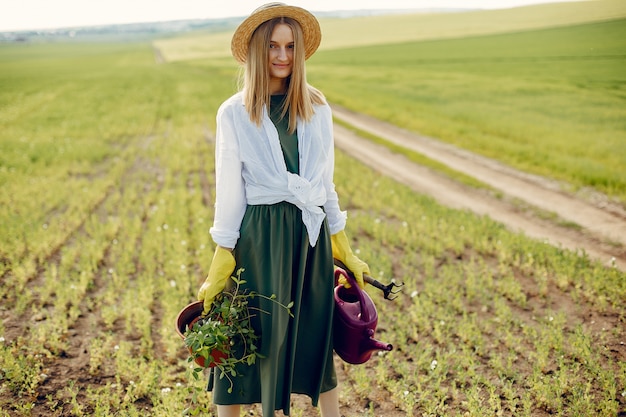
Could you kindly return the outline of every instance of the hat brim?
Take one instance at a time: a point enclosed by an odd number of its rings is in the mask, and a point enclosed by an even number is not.
[[[232,54],[237,61],[242,64],[246,62],[248,49],[251,37],[254,32],[262,23],[278,17],[288,17],[297,21],[300,25],[303,31],[305,55],[306,60],[317,50],[321,41],[321,31],[318,20],[308,11],[299,7],[280,4],[272,4],[267,7],[261,7],[254,12],[240,24],[233,35],[231,43],[231,50]]]

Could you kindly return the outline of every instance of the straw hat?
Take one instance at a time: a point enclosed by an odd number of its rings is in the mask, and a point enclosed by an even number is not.
[[[250,40],[255,30],[263,23],[277,17],[288,17],[297,21],[300,25],[303,31],[305,55],[305,59],[308,59],[317,49],[321,41],[321,32],[319,23],[315,17],[305,9],[293,6],[289,6],[283,3],[274,2],[266,4],[253,11],[251,15],[247,18],[239,25],[234,34],[231,43],[231,50],[234,57],[239,63],[246,63],[247,55]]]

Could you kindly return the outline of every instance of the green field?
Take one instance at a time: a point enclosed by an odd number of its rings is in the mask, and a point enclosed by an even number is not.
[[[600,191],[621,204],[626,204],[626,74],[626,3],[612,0],[530,6],[517,9],[450,14],[387,16],[323,20],[324,38],[321,49],[309,62],[309,80],[322,89],[331,101],[412,130],[499,160],[521,170],[559,180],[567,191],[588,194],[589,190]],[[229,60],[229,33],[175,38],[154,42],[171,61],[202,59]]]
[[[516,32],[602,21],[613,20],[626,17],[626,4],[621,0],[593,0],[575,2],[534,5],[512,9],[473,11],[461,13],[424,13],[400,15],[385,15],[356,17],[347,19],[323,17],[319,19],[323,34],[320,50],[342,49],[359,46],[367,46],[439,39],[445,39]],[[188,60],[192,59],[226,57],[230,57],[230,40],[234,26],[230,31],[219,33],[197,32],[158,40],[154,42],[165,54],[168,61]]]
[[[321,23],[323,34],[321,50],[340,49],[358,46],[369,46],[379,44],[391,44],[418,41],[447,39],[489,35],[500,33],[508,33],[574,25],[584,23],[608,21],[626,17],[626,3],[620,0],[594,0],[564,3],[553,3],[533,5],[509,9],[482,10],[459,13],[426,13],[401,15],[371,16],[347,19],[322,19]]]
[[[519,169],[564,181],[575,188],[590,187],[626,202],[626,74],[626,19],[571,27],[450,40],[428,41],[321,52],[314,57],[310,66],[311,80],[326,92],[330,100],[347,107],[502,161]]]
[[[204,385],[191,379],[184,349],[173,330],[176,313],[193,298],[209,266],[214,246],[207,231],[213,218],[213,136],[216,107],[235,90],[236,68],[229,57],[205,57],[158,64],[149,43],[0,45],[0,369],[0,416],[112,416],[179,416],[188,406],[211,410],[210,397],[203,396],[193,405],[191,389]],[[406,287],[397,301],[387,302],[373,289],[369,290],[379,309],[379,338],[394,344],[395,350],[360,367],[336,363],[343,380],[340,399],[343,415],[428,416],[615,416],[626,411],[626,308],[626,275],[615,268],[511,232],[487,218],[441,206],[337,152],[336,183],[343,208],[349,211],[348,234],[377,279],[403,281]],[[624,107],[623,41],[624,21],[609,22],[500,35],[320,51],[310,62],[310,79],[334,102],[461,145],[581,187],[590,186],[624,199]],[[311,416],[311,410],[300,403],[293,407],[293,416]]]

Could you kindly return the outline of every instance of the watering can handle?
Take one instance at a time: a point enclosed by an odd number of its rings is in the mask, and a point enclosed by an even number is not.
[[[337,282],[339,278],[339,275],[343,275],[350,284],[352,288],[348,289],[343,288],[344,291],[348,291],[355,294],[359,300],[362,310],[361,316],[361,320],[368,322],[370,321],[370,317],[368,309],[363,307],[366,305],[365,302],[364,290],[359,287],[355,278],[353,274],[349,270],[341,268],[335,270],[335,282]],[[341,284],[338,285],[341,286]]]
[[[344,275],[350,278],[350,284],[352,284],[351,280],[356,282],[356,279],[352,271],[341,261],[336,258],[334,258],[334,265],[342,269],[347,273]],[[366,274],[363,274],[363,280],[368,283],[374,285],[373,283],[377,281],[372,278],[372,277]]]
[[[390,295],[396,294],[401,290],[393,291],[393,287],[401,287],[405,284],[397,284],[393,281],[389,284],[386,285],[381,283],[368,275],[364,274],[363,277],[364,281],[383,291],[385,299],[389,300],[393,300],[397,297],[391,297]],[[349,276],[354,279],[353,273],[347,268],[345,264],[338,259],[334,258],[334,263],[337,267],[341,268],[346,271]]]

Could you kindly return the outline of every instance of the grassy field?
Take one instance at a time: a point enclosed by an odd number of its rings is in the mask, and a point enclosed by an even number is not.
[[[325,91],[331,101],[496,159],[523,170],[564,181],[575,188],[590,187],[626,202],[626,72],[626,43],[620,40],[626,37],[626,19],[562,28],[452,40],[428,41],[321,52],[314,57],[310,66],[311,80]]]
[[[626,17],[626,4],[621,0],[593,0],[575,2],[534,5],[511,9],[474,11],[461,13],[423,13],[417,14],[357,17],[348,19],[338,18],[320,18],[323,35],[320,51],[354,47],[442,39],[515,32],[601,21],[613,20]],[[168,61],[223,57],[230,56],[230,41],[232,30],[222,33],[207,33],[199,32],[155,41],[155,45],[163,51]]]
[[[516,168],[562,181],[567,190],[587,194],[592,190],[602,192],[622,204],[626,203],[626,86],[626,42],[626,3],[612,0],[523,7],[519,9],[436,15],[381,16],[343,20],[331,19],[323,21],[325,40],[320,51],[309,62],[309,80],[324,91],[333,102],[502,161]],[[229,33],[163,40],[154,43],[169,60],[220,59],[229,54]]]
[[[177,311],[192,300],[209,266],[214,247],[208,232],[213,214],[213,135],[216,106],[235,90],[235,68],[230,58],[199,59],[157,64],[150,44],[0,45],[0,309],[0,416],[179,416],[191,403],[191,389],[203,386],[190,378],[185,349],[175,333],[173,324]],[[336,362],[343,380],[340,399],[343,415],[386,416],[548,416],[615,416],[626,411],[626,274],[578,255],[510,232],[489,219],[445,208],[381,176],[339,152],[337,156],[336,181],[343,208],[349,211],[348,233],[361,257],[369,262],[376,279],[404,281],[406,290],[392,304],[370,289],[379,310],[379,338],[394,344],[395,350],[358,367]],[[351,93],[362,94],[385,83],[340,87],[352,63],[343,63],[345,57],[364,59],[363,50],[346,50],[344,58],[325,51],[311,62],[311,81],[325,88],[333,100],[346,104]],[[604,100],[614,100],[623,86],[609,89],[607,78],[597,78],[601,70],[588,67],[590,96],[599,101],[597,117],[605,118]],[[580,105],[577,117],[554,116],[560,127],[576,130],[590,108]],[[499,70],[480,59],[471,64],[478,87],[486,86],[479,73],[485,71],[495,80]],[[522,73],[514,72],[498,84],[523,93]],[[441,72],[441,62],[430,62],[429,74],[439,74],[439,86],[462,75]],[[392,47],[429,52],[434,60],[438,45],[423,43]],[[316,415],[299,402],[293,409],[293,416]],[[606,124],[615,129],[616,110],[606,109]],[[199,411],[212,409],[208,395],[194,405]],[[325,75],[331,62],[337,62],[337,82]],[[356,78],[368,83],[373,76],[364,70]],[[497,38],[467,39],[483,46]],[[468,44],[448,41],[461,52]],[[557,149],[547,156],[555,159],[564,151]],[[599,65],[611,75],[612,65]],[[572,80],[583,70],[573,68]],[[413,96],[413,89],[399,89]]]
[[[620,0],[594,0],[569,3],[557,3],[525,6],[513,9],[483,10],[447,14],[435,13],[363,17],[348,19],[322,19],[321,23],[323,34],[321,50],[348,48],[358,46],[366,46],[440,39],[447,39],[535,30],[544,28],[618,19],[626,17],[626,3]]]

